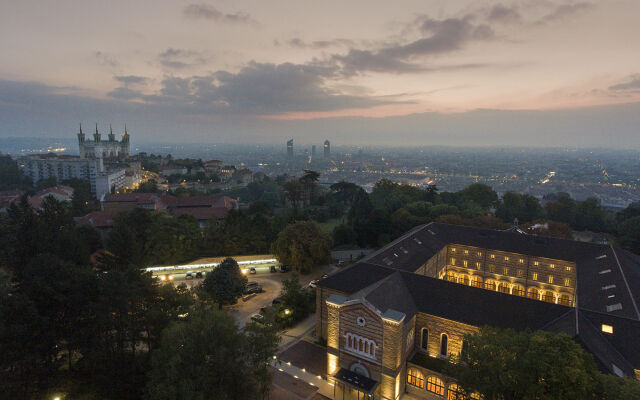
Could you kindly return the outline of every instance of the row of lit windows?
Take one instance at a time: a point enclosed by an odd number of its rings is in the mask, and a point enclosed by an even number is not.
[[[471,279],[465,275],[458,277],[450,271],[446,276],[446,280],[457,283],[499,292],[518,296],[525,297],[525,288],[519,285],[514,285],[511,289],[508,284],[504,282],[496,282],[492,280],[487,280],[483,282],[482,278],[478,276],[472,276]],[[526,297],[538,300],[548,301],[546,302],[556,303],[556,295],[551,291],[542,291],[535,288],[529,288],[526,293]],[[557,297],[557,303],[560,304],[570,306],[572,305],[572,298],[567,294],[562,294]]]
[[[547,279],[547,283],[554,284],[554,275],[548,275]],[[571,286],[571,278],[564,278],[564,286]],[[518,278],[523,278],[523,270],[519,269],[515,271]],[[538,281],[539,275],[537,272],[532,272],[532,280]],[[490,264],[489,269],[489,273],[496,273],[495,266]],[[506,267],[503,270],[503,275],[509,275],[510,269]],[[456,266],[456,259],[451,257],[451,265]],[[468,262],[464,259],[463,264],[464,267],[468,267]],[[476,263],[476,268],[480,271],[480,263]]]
[[[445,386],[443,380],[436,376],[429,376],[426,380],[426,387],[425,384],[425,378],[421,371],[414,368],[410,368],[407,373],[407,382],[412,385],[421,389],[425,389],[430,392],[441,396],[445,396]],[[448,386],[447,400],[461,400],[465,399],[464,392],[457,384],[453,383]],[[473,393],[469,398],[473,400],[478,400],[482,397],[477,393]]]

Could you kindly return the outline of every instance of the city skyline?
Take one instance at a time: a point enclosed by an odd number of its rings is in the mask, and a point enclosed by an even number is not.
[[[275,7],[254,1],[160,2],[153,8],[131,4],[65,1],[35,6],[31,0],[7,5],[1,17],[0,51],[7,55],[0,69],[0,137],[23,136],[64,137],[78,120],[128,121],[144,140],[168,140],[179,135],[184,142],[280,143],[290,136],[301,142],[312,142],[315,136],[350,144],[364,142],[386,146],[399,141],[443,145],[599,146],[624,148],[640,146],[636,129],[640,116],[640,59],[631,39],[639,34],[634,18],[640,11],[640,4],[632,1],[529,1],[477,2],[462,1],[403,1],[399,7],[383,3],[352,3],[346,7],[334,1],[311,6],[286,1]]]

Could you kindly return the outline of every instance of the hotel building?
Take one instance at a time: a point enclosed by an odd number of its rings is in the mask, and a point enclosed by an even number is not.
[[[601,370],[623,377],[640,378],[640,314],[638,310],[640,281],[640,257],[617,247],[526,234],[517,230],[499,231],[434,223],[416,228],[375,253],[321,281],[317,288],[316,335],[327,341],[327,376],[335,386],[335,399],[397,399],[405,392],[424,399],[456,399],[459,393],[457,383],[441,372],[448,355],[461,353],[464,336],[486,325],[503,328],[539,330],[568,334],[593,354]]]

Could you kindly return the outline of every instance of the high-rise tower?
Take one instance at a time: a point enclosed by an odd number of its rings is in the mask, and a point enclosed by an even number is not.
[[[287,158],[292,159],[293,157],[293,139],[291,139],[287,141]]]
[[[326,158],[330,158],[330,144],[329,140],[325,140],[324,145],[324,157]]]

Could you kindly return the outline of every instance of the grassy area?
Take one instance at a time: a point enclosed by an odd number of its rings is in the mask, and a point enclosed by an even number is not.
[[[342,223],[340,218],[334,218],[322,223],[318,223],[318,224],[324,231],[328,233],[332,233],[334,228]]]

